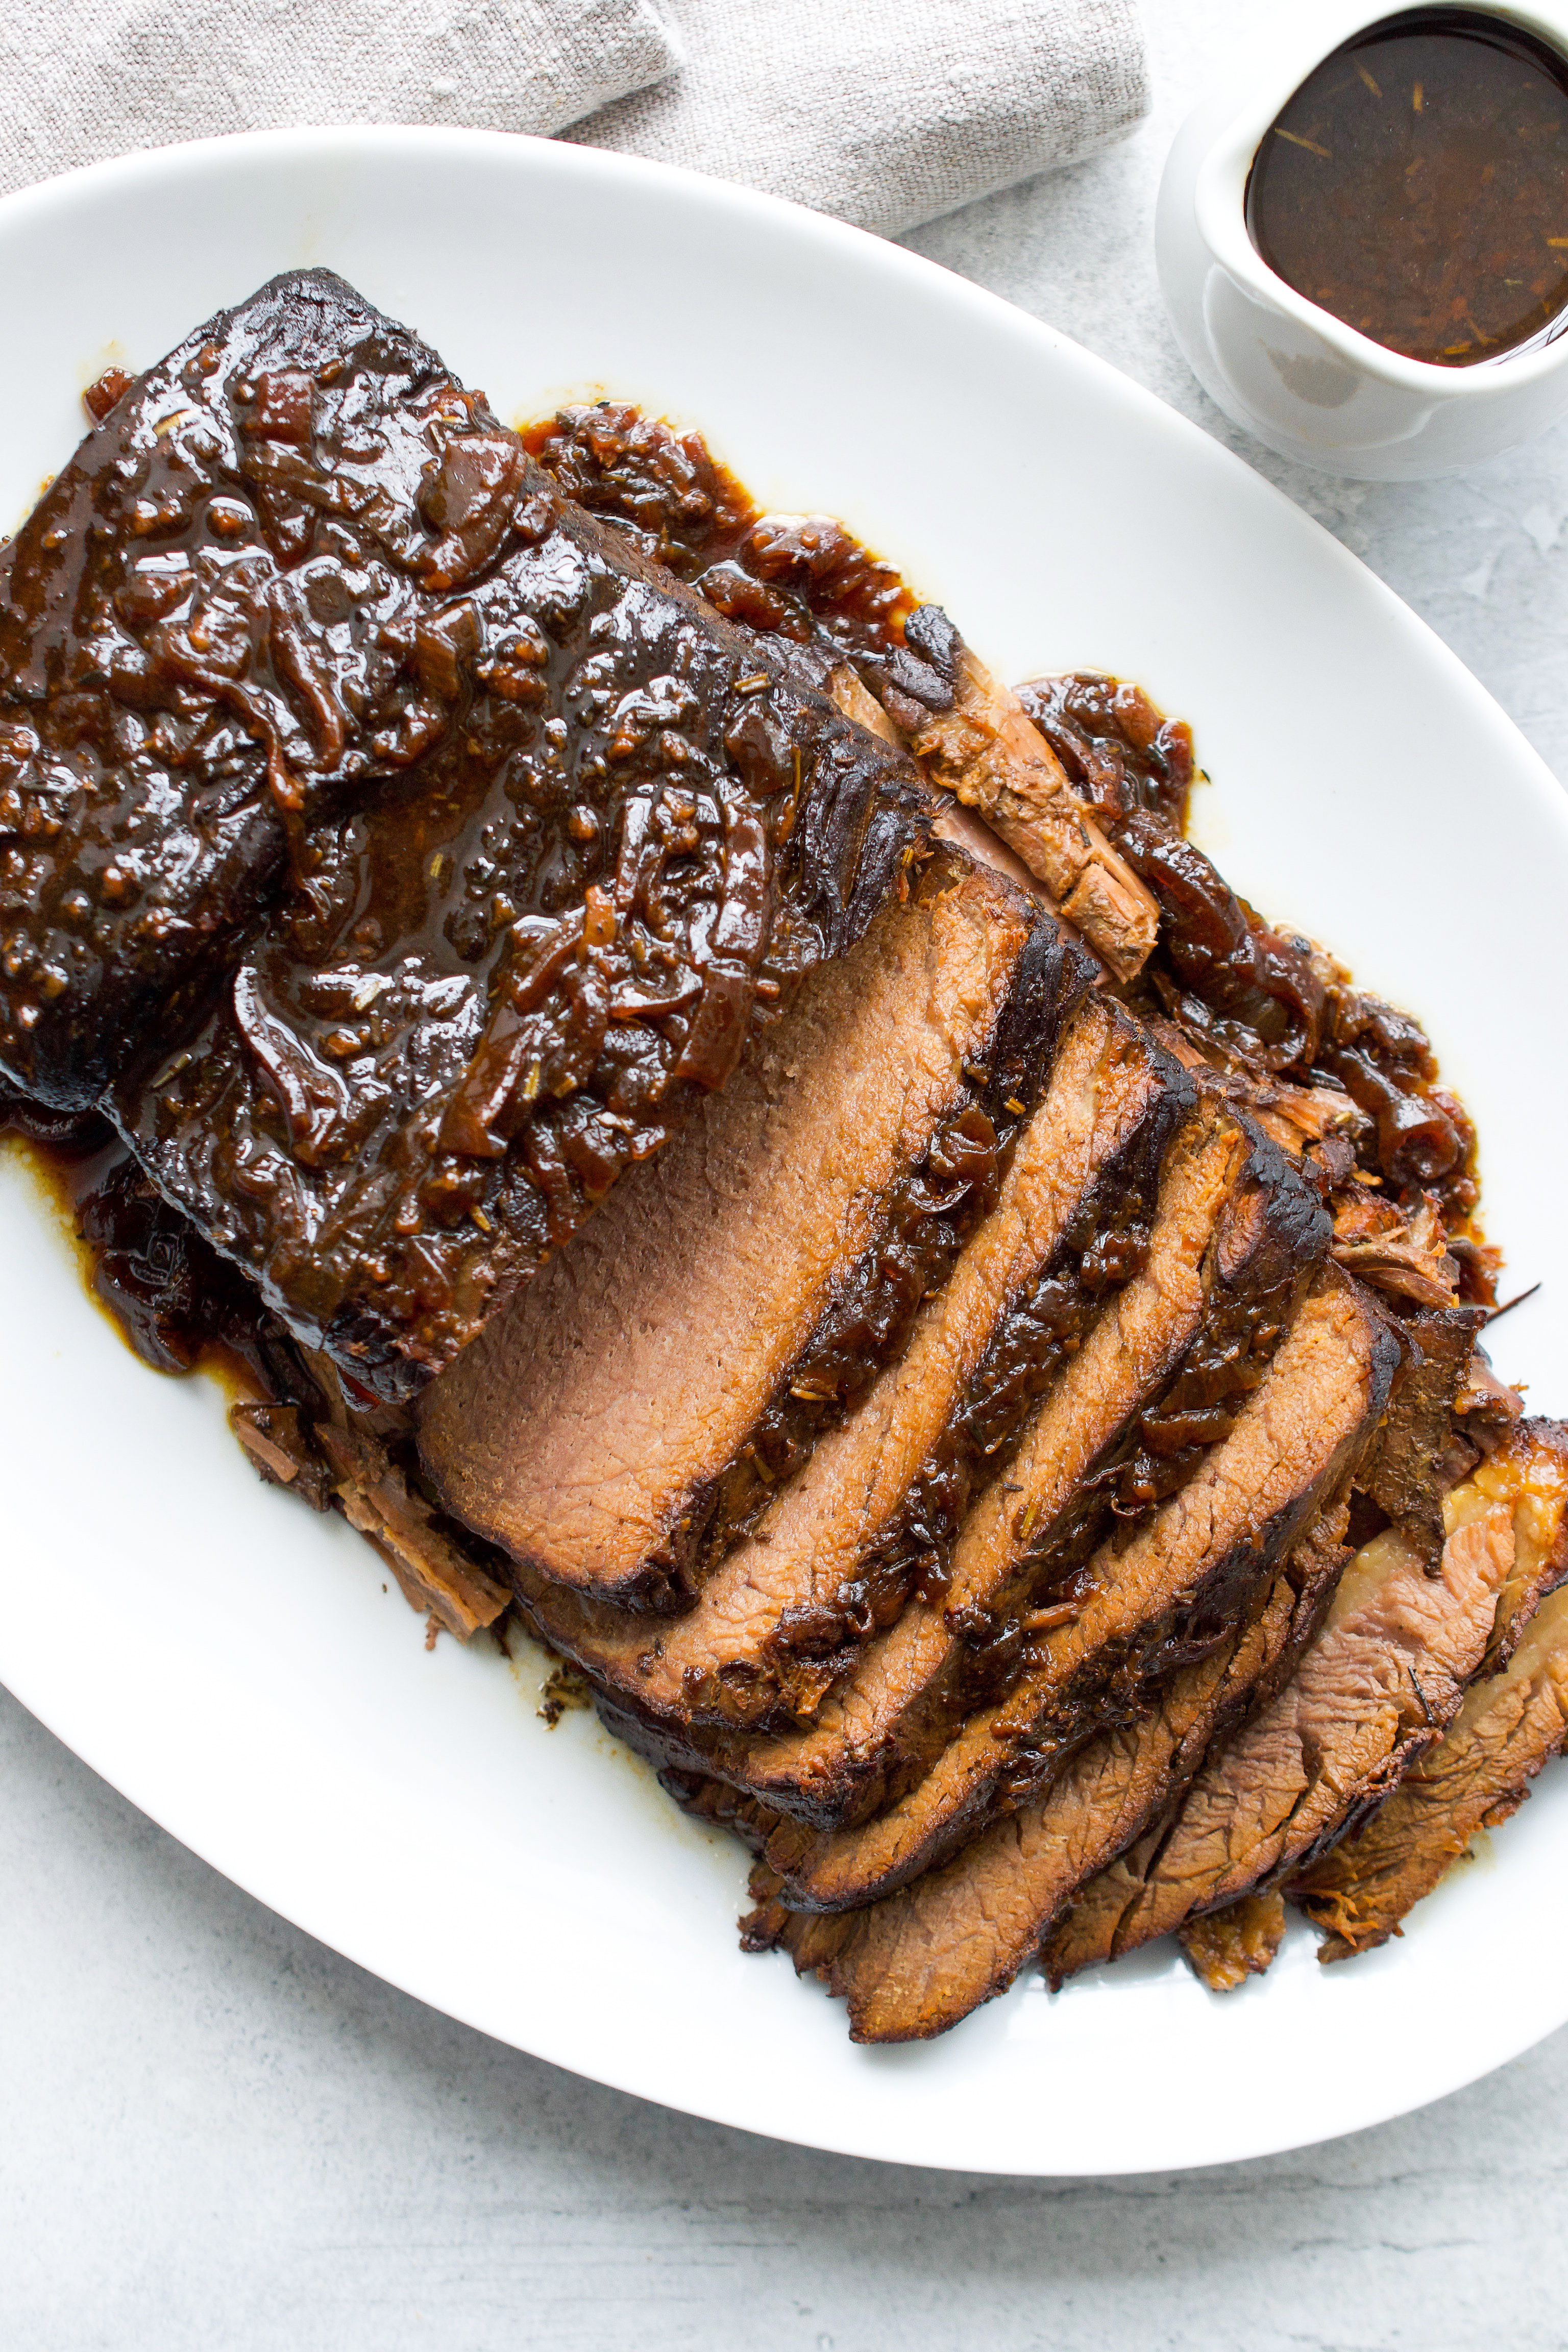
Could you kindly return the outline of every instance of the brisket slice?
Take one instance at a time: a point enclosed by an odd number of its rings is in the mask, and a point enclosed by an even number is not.
[[[462,1531],[445,1528],[382,1445],[346,1427],[318,1423],[315,1437],[335,1473],[334,1496],[350,1525],[368,1539],[391,1568],[406,1600],[464,1641],[500,1618],[511,1596],[474,1558],[474,1548],[462,1539]]]
[[[572,1656],[618,1704],[654,1724],[757,1724],[812,1708],[883,1612],[901,1607],[911,1577],[944,1549],[970,1475],[982,1471],[972,1424],[1012,1402],[988,1396],[984,1384],[994,1342],[1015,1307],[1026,1309],[1079,1217],[1078,1263],[1103,1286],[1132,1271],[1164,1141],[1193,1102],[1190,1084],[1116,1007],[1091,994],[1070,1021],[1041,1104],[1020,1133],[995,1205],[966,1244],[943,1289],[922,1307],[902,1357],[882,1372],[845,1423],[824,1437],[794,1479],[710,1577],[692,1611],[664,1628],[604,1607],[517,1566],[518,1592],[547,1639]],[[1035,1343],[1048,1354],[1049,1322]]]
[[[948,800],[931,827],[933,839],[948,844],[992,868],[1026,894],[1047,905],[1051,898],[1039,878],[995,829],[973,810],[954,800]],[[879,701],[868,691],[856,669],[847,662],[837,661],[826,669],[821,687],[847,719],[896,747],[904,740]]]
[[[847,958],[820,969],[727,1088],[708,1100],[675,1143],[626,1180],[572,1249],[560,1255],[424,1394],[418,1415],[424,1464],[449,1509],[542,1577],[631,1604],[689,1601],[707,1570],[905,1340],[922,1296],[943,1279],[964,1232],[995,1188],[997,1154],[1022,1103],[1048,1073],[1066,1018],[1090,979],[1088,964],[1036,910],[984,871],[939,859],[908,903],[887,908]]]
[[[337,1369],[324,1354],[308,1354],[269,1323],[251,1295],[248,1324],[226,1317],[216,1334],[266,1386],[266,1401],[245,1399],[230,1406],[230,1425],[258,1475],[322,1512],[336,1507],[381,1555],[410,1605],[463,1642],[496,1623],[512,1604],[502,1562],[468,1531],[434,1507],[424,1490],[405,1418],[396,1408],[368,1406],[347,1394]]]
[[[1160,919],[1157,904],[1076,794],[1061,763],[1015,694],[984,668],[939,607],[920,607],[906,622],[907,646],[896,649],[882,666],[879,685],[882,704],[932,778],[984,818],[1046,885],[1054,900],[1123,982],[1135,977],[1154,946]]]
[[[1289,1892],[1315,1924],[1328,1931],[1318,1957],[1329,1962],[1380,1945],[1394,1933],[1413,1906],[1434,1888],[1479,1830],[1497,1827],[1525,1800],[1530,1780],[1563,1747],[1568,1732],[1568,1591],[1558,1590],[1542,1602],[1520,1637],[1507,1668],[1473,1685],[1447,1734],[1412,1765],[1396,1789],[1367,1823],[1290,1881]]]
[[[1471,1676],[1509,1652],[1522,1600],[1559,1575],[1555,1516],[1544,1541],[1540,1487],[1560,1476],[1554,1447],[1529,1435],[1494,1456],[1445,1501],[1448,1534],[1436,1572],[1414,1539],[1392,1527],[1363,1546],[1343,1575],[1324,1626],[1287,1688],[1199,1776],[1183,1803],[1087,1888],[1052,1937],[1046,1957],[1053,1982],[1132,1948],[1253,1889],[1305,1870],[1377,1803],[1456,1716]]]
[[[217,320],[164,391],[128,394],[132,447],[116,457],[119,409],[22,540],[40,564],[61,527],[98,551],[79,595],[65,574],[13,601],[0,912],[14,974],[5,1065],[28,1090],[88,1100],[112,1077],[114,1116],[162,1192],[249,1275],[298,1338],[389,1399],[411,1396],[735,1065],[802,972],[849,947],[905,872],[939,805],[917,766],[791,678],[769,650],[567,501],[478,398],[332,278],[281,279],[250,308],[281,321],[271,341]]]
[[[1274,1563],[1295,1544],[1355,1463],[1385,1404],[1399,1349],[1379,1314],[1353,1284],[1330,1270],[1308,1297],[1230,1434],[1209,1454],[1189,1485],[1142,1520],[1125,1545],[1107,1541],[1089,1564],[1086,1591],[1067,1623],[1048,1622],[1034,1639],[1023,1672],[1007,1697],[973,1714],[923,1780],[887,1812],[855,1829],[816,1835],[789,1822],[770,1839],[767,1859],[787,1882],[786,1901],[803,1910],[840,1910],[870,1902],[945,1860],[988,1822],[1029,1801],[1086,1738],[1117,1720],[1134,1719],[1149,1685],[1219,1646],[1260,1603]]]
[[[765,1904],[742,1925],[749,1948],[780,1941],[849,2003],[852,2039],[862,2042],[910,2041],[940,2034],[1009,1987],[1075,1889],[1137,1836],[1156,1807],[1184,1781],[1263,1690],[1278,1689],[1318,1622],[1348,1551],[1342,1539],[1349,1508],[1342,1499],[1321,1516],[1273,1580],[1261,1612],[1202,1659],[1173,1675],[1140,1719],[1100,1733],[1080,1748],[1040,1801],[996,1822],[952,1861],[867,1909],[820,1918]]]
[[[728,1780],[817,1827],[847,1827],[902,1792],[934,1759],[982,1694],[994,1690],[1016,1666],[1042,1607],[1071,1614],[1068,1589],[1114,1520],[1184,1484],[1261,1377],[1300,1288],[1322,1254],[1329,1226],[1313,1192],[1271,1146],[1247,1132],[1220,1104],[1205,1098],[1166,1155],[1145,1264],[1109,1302],[1056,1376],[1005,1471],[976,1501],[957,1540],[945,1591],[928,1598],[917,1591],[894,1624],[871,1641],[805,1727],[751,1739],[710,1732],[677,1761]]]
[[[1456,1464],[1453,1409],[1470,1366],[1478,1334],[1488,1319],[1483,1307],[1461,1307],[1409,1313],[1402,1324],[1411,1346],[1399,1379],[1394,1407],[1360,1483],[1370,1500],[1433,1559],[1440,1551],[1444,1537],[1443,1499],[1455,1476],[1475,1458],[1468,1449]]]

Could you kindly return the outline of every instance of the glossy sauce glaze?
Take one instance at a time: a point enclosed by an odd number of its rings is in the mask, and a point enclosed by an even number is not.
[[[0,556],[0,1065],[26,1093],[62,1110],[106,1108],[162,1192],[250,1276],[288,1326],[388,1401],[406,1402],[730,1069],[801,975],[858,938],[932,817],[931,789],[903,752],[863,731],[773,658],[774,639],[735,629],[560,492],[518,441],[425,347],[326,271],[288,274],[206,324],[120,395]]]
[[[1195,768],[1190,728],[1163,716],[1134,684],[1080,672],[1025,687],[1022,698],[1079,793],[1154,890],[1163,908],[1160,943],[1135,991],[1140,1009],[1249,1070],[1347,1093],[1364,1116],[1353,1157],[1362,1182],[1395,1199],[1425,1188],[1439,1202],[1462,1297],[1492,1303],[1496,1261],[1477,1229],[1474,1135],[1462,1107],[1442,1089],[1429,1043],[1410,1017],[1355,992],[1341,967],[1270,930],[1184,836]],[[917,599],[898,573],[826,515],[765,515],[702,442],[620,404],[570,408],[523,433],[530,450],[567,492],[732,616],[767,635],[819,644],[825,635],[868,677],[897,652]],[[26,1103],[0,1078],[0,1131],[18,1138],[86,1248],[87,1278],[140,1356],[165,1372],[214,1364],[233,1384],[264,1397],[308,1400],[313,1380],[287,1333],[247,1282],[142,1176],[105,1121]],[[910,1227],[908,1311],[935,1274],[927,1254],[946,1264],[963,1234],[942,1217]],[[775,1477],[816,1432],[816,1412],[770,1433]],[[1340,1144],[1331,1177],[1348,1178],[1352,1147]],[[735,1496],[723,1518],[743,1520],[747,1497]]]
[[[1444,367],[1477,364],[1560,330],[1568,292],[1568,65],[1529,34],[1481,11],[1415,9],[1373,26],[1323,60],[1289,100],[1259,146],[1247,190],[1247,231],[1265,262],[1299,292],[1386,349]]]
[[[680,434],[627,404],[604,402],[593,406],[573,406],[521,432],[527,449],[577,503],[633,535],[644,552],[700,591],[721,614],[761,631],[803,643],[826,635],[848,656],[880,660],[901,644],[904,621],[918,601],[892,566],[871,554],[836,520],[824,515],[766,515],[696,433]]]

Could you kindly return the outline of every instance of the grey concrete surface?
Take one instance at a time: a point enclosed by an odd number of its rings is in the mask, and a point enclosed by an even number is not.
[[[551,2343],[593,2352],[1464,2352],[1496,2342],[1527,2352],[1568,2345],[1568,2033],[1428,2112],[1305,2155],[1193,2175],[1055,2185],[918,2172],[774,2147],[580,2083],[423,2010],[268,1915],[147,1822],[0,1694],[0,2346],[4,2352],[485,2352]],[[1559,768],[1568,692],[1568,440],[1563,432],[1467,478],[1402,488],[1339,485],[1241,449],[1368,561],[1445,635]],[[911,242],[1075,334],[1235,446],[1241,443],[1188,378],[1160,314],[1149,251],[1152,194],[1171,130],[1247,14],[1235,0],[1148,0],[1162,94],[1157,118],[1116,154],[938,223]]]
[[[1429,2112],[1313,2152],[1196,2174],[1061,2185],[931,2173],[817,2155],[689,2120],[564,2075],[439,2017],[342,1961],[241,1895],[119,1799],[9,1700],[0,1706],[0,2343],[12,2352],[491,2352],[550,2345],[582,2352],[1300,2352],[1553,2351],[1566,2340],[1563,2223],[1568,2180],[1568,2034]]]

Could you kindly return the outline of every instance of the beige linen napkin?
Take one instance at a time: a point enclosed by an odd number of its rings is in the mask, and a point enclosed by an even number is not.
[[[1026,178],[1082,157],[1125,131],[1149,109],[1149,85],[1137,0],[668,0],[688,47],[688,64],[677,78],[625,100],[571,134],[579,141],[658,158],[758,187],[890,236]]]
[[[302,124],[438,124],[547,133],[577,124],[574,136],[766,189],[889,235],[1093,150],[1136,121],[1149,100],[1137,0],[4,0],[0,7],[0,194],[102,156],[228,131]]]
[[[102,156],[228,132],[299,125],[420,124],[552,133],[670,72],[679,60],[679,40],[653,0],[0,0],[0,194]]]

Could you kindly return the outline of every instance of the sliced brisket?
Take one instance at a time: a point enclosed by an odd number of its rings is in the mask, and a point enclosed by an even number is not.
[[[164,1194],[250,1275],[298,1337],[389,1398],[411,1395],[734,1065],[800,973],[854,943],[928,832],[939,803],[912,761],[852,725],[757,641],[564,499],[509,431],[420,344],[324,272],[289,276],[203,329],[118,403],[7,552],[0,656],[0,1066],[29,1095],[71,1109],[114,1087],[113,1112]]]
[[[883,667],[880,699],[932,778],[981,814],[1044,883],[1063,913],[1080,929],[1119,979],[1129,981],[1141,970],[1155,942],[1160,917],[1156,903],[1075,793],[1063,767],[1016,695],[984,669],[938,607],[925,605],[906,621],[907,647],[897,649]]]
[[[1205,1101],[1167,1155],[1145,1264],[1112,1298],[1061,1369],[1002,1477],[982,1494],[960,1533],[945,1592],[927,1598],[917,1593],[893,1626],[872,1641],[805,1727],[748,1741],[716,1737],[703,1744],[706,1767],[817,1827],[843,1827],[884,1804],[933,1761],[980,1694],[1015,1669],[1042,1611],[1071,1614],[1070,1584],[1114,1520],[1174,1489],[1221,1437],[1262,1373],[1302,1284],[1321,1255],[1329,1228],[1313,1193],[1270,1147],[1247,1135],[1219,1104]]]
[[[419,1414],[424,1463],[450,1509],[543,1578],[633,1604],[689,1600],[708,1568],[903,1344],[922,1296],[942,1284],[964,1234],[994,1196],[999,1151],[1050,1067],[1064,1023],[1089,982],[1089,966],[1043,918],[994,876],[943,858],[905,905],[889,907],[847,958],[819,970],[738,1076],[652,1163],[630,1172],[594,1223],[424,1395]]]
[[[1139,1720],[1101,1732],[1077,1753],[1041,1800],[994,1823],[954,1859],[870,1907],[826,1919],[788,1912],[776,1899],[742,1925],[749,1944],[780,1941],[849,2003],[852,2039],[867,2042],[925,2039],[945,2031],[1010,1985],[1074,1890],[1141,1832],[1154,1808],[1194,1772],[1208,1746],[1223,1737],[1263,1686],[1277,1689],[1318,1621],[1346,1553],[1342,1538],[1347,1510],[1342,1502],[1322,1516],[1276,1578],[1261,1612],[1200,1661],[1178,1670]]]
[[[1543,1469],[1561,1514],[1561,1465],[1553,1450],[1528,1441],[1500,1452],[1445,1500],[1447,1537],[1435,1570],[1414,1538],[1391,1527],[1364,1546],[1343,1575],[1326,1622],[1287,1688],[1199,1776],[1183,1803],[1085,1890],[1047,1946],[1047,1965],[1056,1983],[1091,1962],[1107,1960],[1258,1886],[1306,1868],[1380,1801],[1458,1712],[1467,1684],[1487,1661],[1506,1655],[1522,1598],[1561,1572],[1554,1549],[1559,1516],[1543,1543],[1541,1488]]]
[[[1288,1887],[1329,1931],[1326,1959],[1380,1942],[1568,1736],[1568,1433],[1526,1421],[1471,1355],[1494,1258],[1474,1231],[1474,1137],[1417,1028],[1240,901],[1181,832],[1193,746],[1134,689],[1083,674],[1015,694],[826,517],[759,517],[699,447],[616,410],[560,419],[554,478],[419,340],[321,270],[279,278],[124,389],[0,559],[0,1118],[114,1121],[133,1155],[88,1205],[137,1247],[100,1265],[174,1365],[232,1326],[273,1391],[233,1414],[258,1468],[365,1533],[413,1602],[466,1638],[510,1603],[591,1676],[605,1717],[760,1853],[749,1942],[782,1945],[847,1999],[857,2041],[923,2039],[1004,1990],[1043,1941],[1053,1981],[1175,1927],[1207,1982],[1232,1986],[1269,1965]],[[229,1324],[184,1312],[199,1255],[246,1304]],[[1352,1476],[1361,1550],[1342,1576]]]
[[[1318,1957],[1329,1962],[1379,1945],[1394,1935],[1413,1906],[1433,1889],[1481,1829],[1496,1828],[1524,1801],[1530,1780],[1563,1747],[1568,1732],[1568,1591],[1556,1591],[1540,1603],[1521,1634],[1506,1669],[1476,1681],[1447,1733],[1411,1766],[1397,1788],[1365,1825],[1290,1881],[1290,1895],[1327,1934]],[[1552,1549],[1559,1572],[1566,1566],[1561,1519]]]
[[[493,1572],[502,1565],[469,1531],[434,1508],[423,1491],[411,1441],[395,1409],[365,1406],[349,1397],[331,1360],[318,1353],[308,1358],[281,1334],[272,1345],[258,1327],[264,1356],[252,1345],[244,1358],[272,1391],[271,1401],[241,1400],[230,1408],[230,1424],[259,1475],[296,1494],[319,1511],[336,1507],[381,1555],[410,1605],[463,1641],[500,1620],[512,1602],[510,1582]],[[223,1336],[231,1349],[241,1334],[232,1324]]]
[[[463,1641],[498,1620],[510,1601],[509,1590],[477,1562],[464,1530],[443,1524],[384,1448],[330,1424],[317,1433],[337,1477],[334,1496],[351,1526],[365,1536],[392,1569],[406,1599]]]
[[[802,1909],[844,1909],[869,1902],[945,1860],[993,1817],[1027,1802],[1085,1739],[1111,1722],[1134,1718],[1149,1684],[1214,1650],[1260,1606],[1273,1563],[1294,1546],[1353,1465],[1385,1404],[1399,1349],[1370,1300],[1344,1277],[1330,1271],[1308,1297],[1228,1437],[1211,1451],[1189,1484],[1140,1523],[1128,1542],[1101,1545],[1067,1622],[1047,1622],[1034,1638],[1024,1669],[1007,1697],[974,1714],[923,1780],[887,1812],[853,1830],[815,1835],[791,1822],[773,1833],[767,1858],[788,1882],[787,1900]]]
[[[518,1566],[519,1592],[545,1633],[627,1706],[654,1723],[761,1724],[785,1712],[809,1712],[860,1643],[900,1607],[914,1574],[941,1569],[972,1477],[983,1471],[987,1427],[1027,1411],[1027,1381],[1016,1399],[986,1387],[1011,1311],[1040,1308],[1039,1328],[1031,1327],[1031,1371],[1048,1379],[1054,1306],[1068,1324],[1139,1262],[1163,1148],[1193,1101],[1189,1083],[1116,1008],[1091,995],[1071,1020],[1040,1106],[1020,1133],[995,1205],[964,1247],[943,1289],[921,1310],[903,1356],[880,1375],[847,1422],[823,1438],[793,1481],[710,1578],[694,1610],[663,1629],[589,1602]],[[1067,1300],[1043,1300],[1041,1286],[1077,1221],[1077,1275]]]

